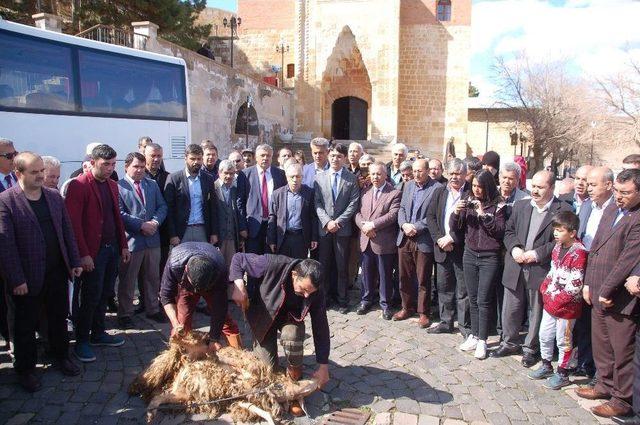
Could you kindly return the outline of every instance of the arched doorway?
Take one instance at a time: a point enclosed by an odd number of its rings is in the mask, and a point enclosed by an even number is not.
[[[365,100],[351,96],[337,98],[332,105],[332,138],[340,140],[367,140],[367,122],[368,104]]]
[[[258,136],[259,134],[259,123],[256,110],[252,105],[249,108],[247,112],[247,102],[243,103],[238,110],[236,119],[235,132],[236,134]],[[248,134],[247,131],[247,125],[248,127]]]

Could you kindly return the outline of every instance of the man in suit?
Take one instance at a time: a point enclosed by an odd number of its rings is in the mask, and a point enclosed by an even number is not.
[[[352,142],[349,146],[348,153],[348,160],[347,169],[356,175],[360,169],[359,162],[360,158],[365,154],[363,147],[360,143],[356,142]]]
[[[414,179],[406,184],[402,197],[398,218],[399,230],[396,243],[398,250],[400,282],[400,290],[402,301],[402,309],[393,316],[393,320],[405,320],[413,316],[417,310],[419,314],[419,325],[422,329],[430,326],[431,284],[432,271],[434,262],[434,247],[432,237],[427,226],[427,211],[436,189],[443,186],[429,177],[428,162],[424,159],[418,159],[413,164]],[[416,295],[415,281],[417,276],[418,292]]]
[[[219,233],[216,206],[216,196],[214,188],[214,181],[207,173],[200,173],[203,161],[203,150],[198,144],[189,144],[185,152],[185,169],[170,174],[167,180],[164,194],[168,208],[168,213],[166,221],[170,245],[174,247],[183,242],[208,242],[215,245],[218,241]]]
[[[376,291],[375,285],[379,282],[380,307],[382,308],[382,316],[384,320],[389,320],[393,317],[390,310],[393,286],[392,281],[392,273],[396,251],[394,241],[397,235],[397,217],[400,206],[401,192],[395,189],[386,179],[386,165],[381,162],[376,162],[369,167],[369,174],[371,178],[372,185],[363,192],[360,209],[355,218],[355,223],[360,230],[360,248],[362,255],[363,283],[361,289],[361,301],[356,311],[358,315],[366,314],[373,304],[373,298]]]
[[[431,159],[428,164],[429,166],[429,172],[430,178],[446,186],[448,179],[444,177],[443,172],[443,165],[441,160],[435,159]]]
[[[349,238],[352,233],[352,219],[358,209],[360,193],[356,177],[344,167],[348,151],[347,146],[340,144],[336,144],[331,149],[329,153],[330,168],[323,173],[317,175],[315,179],[315,198],[316,211],[319,222],[319,261],[326,267],[333,263],[336,267],[336,273],[330,274],[326,290],[327,302],[332,296],[337,303],[340,312],[344,314],[348,312],[348,292]]]
[[[616,203],[613,195],[614,175],[611,169],[604,167],[591,167],[586,177],[588,198],[581,203],[579,215],[580,223],[578,236],[585,247],[586,251],[590,250],[605,209],[611,204]],[[574,328],[575,345],[578,350],[578,364],[576,373],[585,375],[592,379],[595,374],[595,365],[592,353],[591,328],[591,305],[584,303],[582,314],[576,321]]]
[[[589,173],[594,167],[591,165],[585,165],[577,168],[574,178],[574,189],[572,192],[558,196],[558,199],[571,205],[576,214],[579,214],[582,204],[589,199],[587,188],[588,188],[587,179]]]
[[[302,185],[302,166],[296,163],[286,165],[285,171],[288,184],[274,191],[272,198],[268,225],[267,242],[272,253],[283,255],[293,258],[303,259],[307,258],[308,251],[317,249],[318,242],[318,221],[315,209],[313,189]]]
[[[502,315],[503,342],[499,348],[491,352],[491,357],[502,357],[512,355],[523,351],[522,365],[529,368],[539,361],[539,329],[542,316],[542,303],[539,287],[549,271],[552,251],[555,245],[552,223],[553,215],[560,211],[571,211],[571,207],[554,197],[554,174],[548,171],[538,171],[532,180],[531,200],[521,200],[514,205],[511,215],[506,225],[504,243],[506,249],[504,270],[501,282],[505,288]],[[519,332],[528,308],[529,327],[523,346],[519,342]]]
[[[248,253],[262,254],[266,253],[266,241],[270,206],[272,201],[273,192],[279,188],[285,186],[287,182],[284,171],[272,165],[273,150],[269,145],[263,144],[256,148],[257,165],[242,170],[246,178],[243,195],[246,200],[246,215],[248,231],[248,237],[245,248]]]
[[[91,171],[77,177],[68,186],[65,203],[72,222],[83,269],[80,285],[74,285],[75,297],[79,296],[80,303],[75,319],[76,341],[74,352],[77,358],[84,362],[93,362],[96,358],[91,346],[121,346],[125,342],[122,337],[109,335],[105,331],[105,316],[107,300],[113,296],[120,261],[128,263],[130,256],[119,207],[117,183],[110,179],[116,164],[116,152],[110,146],[102,144],[95,147],[92,152]]]
[[[164,323],[166,319],[159,309],[158,300],[159,287],[160,240],[159,228],[166,218],[167,212],[167,205],[156,182],[145,176],[145,156],[137,152],[132,152],[125,158],[125,177],[118,182],[119,190],[119,204],[120,212],[124,225],[131,257],[129,263],[124,263],[120,265],[118,292],[118,322],[121,329],[133,329],[132,316],[134,312],[133,302],[135,294],[135,289],[139,276],[144,289],[140,296],[145,298],[144,303],[146,316],[159,323]]]
[[[457,201],[467,199],[470,191],[466,183],[466,165],[462,160],[455,158],[448,163],[449,183],[435,192],[427,211],[427,226],[434,240],[434,259],[436,263],[437,274],[438,300],[440,316],[440,323],[427,329],[427,333],[449,333],[453,332],[454,319],[457,311],[458,327],[461,333],[465,338],[470,332],[470,306],[465,284],[462,266],[462,256],[464,248],[464,229],[451,229],[449,225],[450,217]]]
[[[45,165],[44,186],[53,189],[58,190],[60,175],[61,164],[59,160],[52,156],[43,156],[42,159]]]
[[[8,189],[17,184],[17,180],[13,170],[14,170],[13,160],[18,154],[11,140],[0,137],[0,193]],[[7,320],[7,311],[4,286],[4,282],[0,273],[0,334],[5,341],[5,350],[9,350],[9,330]]]
[[[2,273],[7,286],[9,314],[11,318],[14,349],[14,366],[19,378],[19,382],[28,392],[38,391],[42,387],[34,372],[37,361],[37,351],[35,334],[43,308],[48,322],[48,339],[51,352],[63,374],[70,376],[78,375],[81,371],[69,358],[69,342],[66,324],[68,310],[68,280],[74,276],[79,276],[82,271],[70,220],[61,197],[56,190],[43,187],[44,177],[44,164],[40,156],[29,152],[24,152],[15,157],[17,183],[0,194],[0,257],[2,261]]]
[[[87,145],[85,151],[86,155],[85,156],[85,161],[91,161],[92,157],[92,153],[93,149],[102,144],[99,142],[92,142]],[[70,178],[74,178],[79,176],[85,173],[84,164],[80,168],[71,173]],[[119,178],[115,168],[109,178],[115,182],[119,181]]]
[[[636,266],[640,257],[640,170],[628,169],[619,173],[614,184],[615,203],[607,206],[598,225],[598,229],[590,247],[583,291],[583,296],[586,302],[592,305],[592,346],[598,379],[594,387],[585,386],[576,390],[578,396],[589,399],[611,399],[591,409],[592,413],[602,417],[627,416],[632,413],[631,403],[632,399],[634,373],[633,360],[638,309],[638,299],[625,288],[625,282]]]
[[[205,144],[203,140],[202,144],[203,152],[203,165],[201,169],[202,172],[209,174],[213,181],[216,181],[218,178],[218,171],[220,160],[218,157],[218,151],[216,146],[211,143]]]
[[[163,149],[161,145],[155,143],[147,144],[144,150],[145,164],[145,173],[147,177],[156,182],[163,195],[167,179],[170,174],[162,168],[163,160]]]
[[[303,166],[303,179],[302,184],[313,189],[316,175],[328,169],[329,165],[328,157],[329,151],[329,141],[324,138],[315,138],[311,140],[310,144],[313,160],[313,162]]]
[[[391,152],[392,154],[392,160],[386,164],[387,168],[387,178],[391,184],[395,186],[402,181],[402,175],[400,170],[400,166],[407,158],[408,152],[408,148],[403,143],[397,143],[393,145]]]
[[[240,199],[238,193],[238,188],[234,185],[236,168],[233,162],[229,160],[222,160],[218,168],[219,176],[215,183],[217,201],[218,225],[220,230],[219,241],[219,246],[227,268],[230,266],[231,260],[234,254],[242,249],[245,240],[248,236],[246,220],[246,217],[241,214],[240,203]]]
[[[506,219],[509,218],[513,205],[520,200],[530,198],[530,195],[526,192],[518,188],[518,184],[520,180],[522,171],[520,165],[514,162],[505,162],[501,164],[499,171],[499,179],[500,183],[499,186],[500,194],[504,200],[505,203],[508,208],[506,211]]]

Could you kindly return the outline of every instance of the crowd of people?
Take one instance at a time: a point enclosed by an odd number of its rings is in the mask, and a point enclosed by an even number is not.
[[[245,309],[254,340],[276,358],[278,330],[291,377],[301,376],[305,316],[310,313],[321,385],[328,380],[329,335],[325,309],[334,308],[340,313],[369,314],[378,303],[382,320],[401,321],[416,317],[417,330],[437,334],[459,332],[463,340],[458,348],[480,360],[521,354],[530,379],[545,379],[544,386],[556,390],[571,384],[570,375],[586,376],[590,383],[575,390],[580,397],[607,400],[592,409],[593,413],[624,423],[640,422],[640,335],[637,339],[640,287],[640,155],[627,156],[618,175],[606,167],[582,166],[557,186],[555,173],[545,170],[532,173],[529,187],[524,159],[505,162],[493,150],[478,158],[429,159],[399,143],[391,146],[392,161],[380,163],[357,143],[346,145],[319,137],[310,142],[312,161],[305,164],[304,152],[282,148],[275,159],[272,147],[265,144],[220,158],[212,140],[186,146],[183,169],[169,173],[164,167],[162,147],[144,136],[124,160],[125,175],[120,179],[115,170],[117,154],[108,144],[90,144],[82,167],[60,186],[60,162],[54,158],[17,150],[12,141],[0,138],[0,273],[4,288],[0,302],[0,330],[11,348],[20,383],[29,391],[38,391],[36,331],[47,335],[49,353],[67,376],[81,373],[70,356],[66,319],[71,316],[75,333],[74,356],[83,363],[96,360],[95,346],[121,346],[125,338],[105,331],[105,313],[117,293],[117,319],[120,329],[134,328],[133,315],[142,311],[152,320],[171,323],[174,334],[190,329],[194,310],[202,307],[211,317],[211,350],[219,349],[222,336],[231,346],[242,346],[238,328],[227,309],[228,297]],[[494,331],[501,343],[489,351],[487,340]],[[353,285],[359,285],[359,299],[349,299]],[[551,364],[557,351],[557,369]]]

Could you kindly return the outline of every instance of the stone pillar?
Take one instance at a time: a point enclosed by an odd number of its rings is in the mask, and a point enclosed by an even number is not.
[[[62,17],[55,15],[47,13],[38,13],[38,14],[31,15],[35,22],[35,27],[45,30],[62,33],[62,25],[63,21]]]
[[[132,22],[132,26],[134,30],[134,48],[141,50],[148,50],[147,43],[155,43],[157,39],[157,33],[159,26],[149,21],[141,21],[139,22]]]

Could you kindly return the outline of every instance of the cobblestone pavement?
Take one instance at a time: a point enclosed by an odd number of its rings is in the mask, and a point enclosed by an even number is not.
[[[419,425],[454,424],[588,424],[607,423],[590,414],[587,408],[597,403],[577,399],[573,391],[575,385],[560,391],[547,390],[538,382],[531,381],[517,358],[476,360],[470,355],[459,352],[456,348],[461,341],[460,335],[431,335],[418,328],[416,321],[390,322],[382,320],[380,312],[375,310],[362,317],[352,312],[344,316],[330,310],[329,315],[332,337],[331,380],[323,392],[318,392],[306,399],[310,418],[298,418],[294,422],[301,425],[318,423],[323,415],[340,408],[355,407],[372,412],[371,424]],[[168,332],[168,325],[157,326],[136,315],[135,323],[141,330],[125,331],[126,343],[123,347],[98,349],[96,362],[84,365],[84,372],[80,377],[69,378],[45,365],[46,373],[42,374],[43,389],[32,395],[19,388],[6,355],[0,355],[0,423],[118,424],[141,423],[144,417],[144,404],[139,397],[129,397],[126,390],[133,377],[163,348]],[[180,415],[161,417],[161,424],[196,423],[229,423],[224,417],[216,421],[201,420],[197,417]],[[305,363],[311,373],[315,361],[312,340],[308,338],[305,344]],[[197,325],[206,326],[209,318],[197,314]],[[114,326],[115,318],[110,315],[107,322]],[[247,329],[241,324],[244,335]]]

